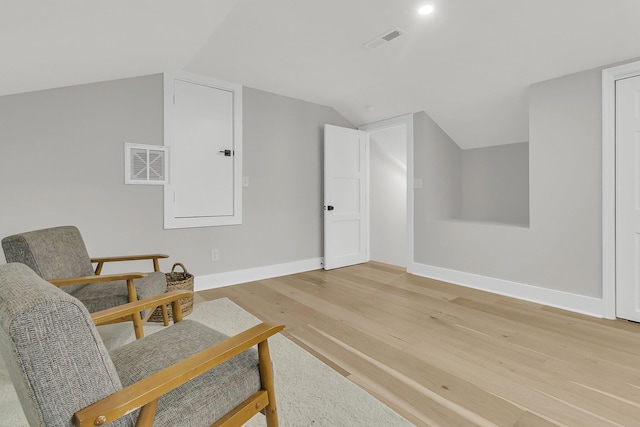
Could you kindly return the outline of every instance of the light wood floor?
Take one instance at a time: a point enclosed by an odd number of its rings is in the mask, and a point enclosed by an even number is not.
[[[198,300],[227,297],[261,319],[287,324],[285,335],[312,353],[415,424],[434,426],[640,426],[640,324],[598,319],[406,274],[402,269],[377,262],[327,272],[315,271],[200,292]]]

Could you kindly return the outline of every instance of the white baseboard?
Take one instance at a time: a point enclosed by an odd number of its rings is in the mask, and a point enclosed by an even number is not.
[[[600,318],[605,317],[605,305],[603,299],[596,298],[555,290],[469,273],[418,263],[411,263],[406,270],[410,273],[471,288],[507,296]],[[195,277],[194,284],[194,290],[199,291],[218,288],[232,285],[315,270],[322,268],[322,258],[315,258],[306,260],[234,271],[218,273]]]
[[[194,282],[194,290],[199,291],[218,288],[243,283],[260,280],[314,270],[322,268],[322,258],[315,258],[306,260],[274,265],[253,268],[227,272],[217,273],[195,277]]]
[[[520,299],[553,307],[601,318],[605,316],[605,305],[603,299],[596,298],[518,283],[439,267],[416,263],[412,263],[407,270],[409,273],[476,289]]]

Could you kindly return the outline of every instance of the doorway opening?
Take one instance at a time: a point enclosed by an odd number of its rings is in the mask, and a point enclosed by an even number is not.
[[[369,184],[370,260],[407,268],[413,261],[413,208],[413,181],[409,179],[412,175],[413,114],[362,126],[358,129],[364,131],[368,134],[369,154]]]

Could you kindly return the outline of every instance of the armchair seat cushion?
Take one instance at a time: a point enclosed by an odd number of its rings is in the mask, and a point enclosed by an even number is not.
[[[225,415],[249,396],[261,388],[257,350],[250,349],[168,393],[159,400],[154,426],[208,426]],[[123,386],[125,387],[228,338],[227,336],[195,321],[185,320],[112,351],[111,356]]]
[[[125,304],[129,302],[126,281],[117,281],[93,283],[88,284],[81,287],[70,294],[85,304],[89,312],[94,312]],[[135,280],[134,282],[138,299],[146,298],[162,294],[166,291],[166,277],[164,272],[150,272],[147,277]]]

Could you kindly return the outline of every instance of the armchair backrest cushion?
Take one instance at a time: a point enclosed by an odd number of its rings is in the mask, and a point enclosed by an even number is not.
[[[121,389],[122,385],[112,361],[85,306],[78,300],[45,281],[24,264],[12,263],[0,266],[0,350],[28,421],[33,426],[72,426],[72,417],[75,412]],[[119,426],[131,426],[131,419],[125,417],[112,425]]]
[[[27,265],[36,273],[46,280],[80,277],[94,275],[93,267],[85,245],[79,230],[73,226],[57,227],[27,232],[6,237],[1,241],[7,263],[18,262]],[[72,294],[85,285],[64,286],[64,291]]]

